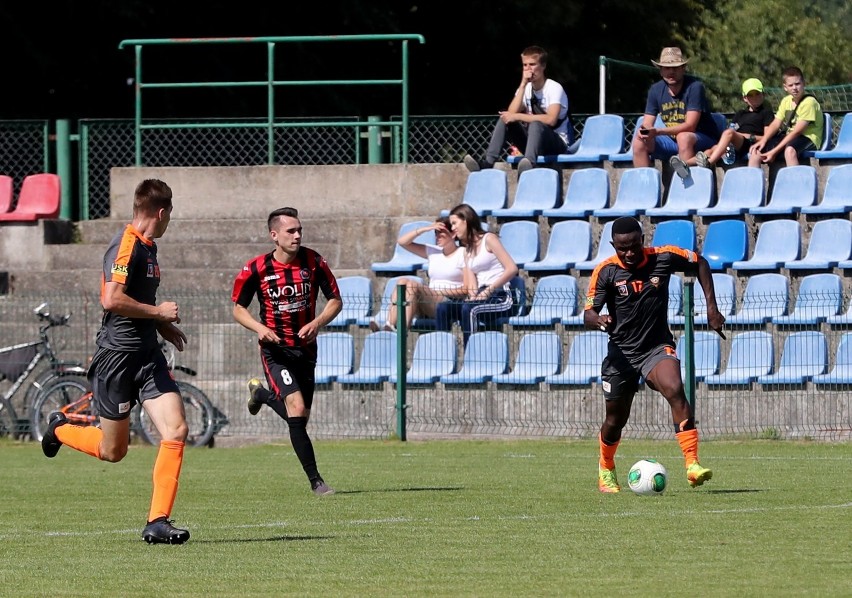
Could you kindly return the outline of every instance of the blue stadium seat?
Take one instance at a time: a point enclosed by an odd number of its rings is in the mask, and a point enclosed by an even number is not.
[[[609,202],[610,195],[609,174],[602,168],[593,167],[584,169],[572,170],[568,183],[563,203],[555,208],[542,211],[542,215],[548,218],[560,219],[573,218],[586,218],[592,214],[594,210],[606,207]]]
[[[707,260],[712,270],[724,270],[735,262],[745,260],[748,254],[748,234],[746,225],[744,221],[731,219],[713,221],[707,227],[701,253]]]
[[[397,332],[380,331],[366,335],[364,342],[358,368],[354,373],[337,376],[337,382],[341,384],[377,384],[387,380],[394,374],[396,366],[397,340]]]
[[[620,152],[623,144],[624,128],[623,116],[615,114],[601,114],[588,117],[585,122],[577,151],[572,154],[559,154],[555,160],[559,163],[602,162],[608,155]]]
[[[717,203],[710,207],[706,207],[698,210],[697,215],[704,217],[731,216],[743,214],[763,204],[765,195],[765,184],[763,170],[758,167],[742,166],[725,171]]]
[[[829,150],[818,150],[813,152],[813,157],[819,160],[844,159],[852,158],[852,113],[847,113],[842,120],[836,141],[833,148]]]
[[[633,153],[632,148],[633,140],[644,119],[644,115],[639,115],[636,120],[630,138],[627,142],[625,150],[609,154],[606,159],[611,162],[615,163],[632,162],[633,158]],[[659,114],[657,115],[654,126],[657,128],[661,128],[665,126]]]
[[[317,359],[315,371],[315,383],[320,384],[326,384],[331,382],[337,377],[351,373],[353,369],[355,352],[354,339],[351,334],[343,332],[334,332],[330,333],[324,333],[317,336]]]
[[[406,374],[406,384],[432,384],[438,381],[442,376],[451,374],[456,371],[457,359],[457,350],[455,338],[450,332],[442,331],[436,331],[419,335],[415,344],[411,365]],[[389,376],[390,383],[397,383],[399,379],[395,370]]]
[[[562,357],[562,346],[560,338],[555,332],[547,331],[541,331],[525,334],[521,339],[517,356],[513,367],[510,372],[493,376],[492,381],[497,384],[519,384],[523,385],[534,384],[543,381],[547,375],[557,373],[561,365]]]
[[[577,262],[588,260],[591,249],[591,225],[585,220],[565,220],[556,222],[551,230],[545,255],[541,260],[526,263],[523,268],[529,272],[550,271],[564,271],[570,268]]]
[[[800,258],[801,240],[800,224],[795,220],[772,220],[761,224],[758,233],[753,254],[748,260],[736,261],[730,266],[734,270],[778,270],[787,262]]]
[[[388,278],[385,283],[378,309],[376,311],[374,316],[363,316],[358,318],[355,323],[360,327],[367,327],[374,318],[379,325],[383,325],[387,319],[389,307],[396,299],[396,290],[399,279],[408,279],[423,283],[423,279],[417,276],[411,275],[405,275]]]
[[[545,382],[551,385],[586,385],[596,382],[600,382],[601,365],[607,353],[608,337],[606,333],[598,331],[587,331],[576,335],[571,345],[566,364],[562,372],[558,374],[551,374],[545,377]]]
[[[829,325],[852,325],[852,300],[849,303],[848,309],[844,312],[840,314],[828,317],[826,321]]]
[[[506,208],[508,201],[508,181],[507,174],[504,170],[495,168],[469,173],[461,203],[469,204],[480,217],[488,216],[493,210]],[[441,216],[448,216],[451,210],[441,210]]]
[[[795,214],[804,207],[815,204],[817,196],[817,177],[815,168],[809,165],[798,165],[780,168],[776,177],[769,202],[764,206],[750,208],[749,213],[755,215],[772,215]]]
[[[339,314],[325,326],[329,328],[338,328],[347,326],[369,317],[372,307],[373,297],[372,280],[364,276],[347,276],[336,279],[343,303],[343,307]]]
[[[508,337],[505,333],[496,331],[485,331],[481,332],[475,332],[471,335],[465,348],[461,369],[456,373],[441,376],[441,383],[446,384],[480,384],[486,382],[496,375],[505,373],[509,368],[509,350]]]
[[[694,331],[694,352],[695,374],[696,380],[702,381],[705,377],[718,374],[720,366],[721,354],[720,338],[716,332],[700,331]],[[684,361],[685,341],[685,335],[681,335],[677,341],[676,354],[681,363],[681,378],[686,379],[686,365]]]
[[[623,171],[618,187],[615,200],[611,207],[594,210],[593,215],[599,218],[615,218],[623,216],[639,216],[647,210],[659,206],[662,188],[660,171],[651,167],[639,167]]]
[[[805,214],[848,214],[852,209],[852,164],[845,164],[829,169],[821,202],[816,205],[802,207],[801,212]],[[848,127],[850,131],[850,137],[852,137],[852,118],[850,118]],[[852,158],[852,147],[850,147],[850,158]],[[849,143],[852,145],[852,138]]]
[[[499,232],[499,237],[504,247],[519,268],[523,268],[526,263],[538,261],[540,253],[540,238],[539,227],[536,221],[519,220],[502,223]],[[527,171],[524,175],[536,171]]]
[[[573,268],[579,271],[592,271],[598,264],[616,254],[611,242],[612,238],[611,231],[613,221],[608,221],[603,226],[596,253],[592,259],[575,263]]]
[[[561,192],[559,172],[550,168],[536,168],[522,173],[519,178],[512,206],[505,208],[491,210],[490,215],[496,218],[518,218],[533,217],[541,214],[543,210],[552,209],[558,204]]]
[[[771,333],[763,331],[748,331],[733,336],[731,351],[725,370],[719,374],[706,376],[702,381],[707,385],[747,385],[758,377],[770,374],[774,365],[774,346]]]
[[[479,330],[486,330],[493,329],[495,325],[498,329],[508,322],[511,317],[526,315],[528,309],[527,302],[526,282],[523,277],[517,275],[509,281],[509,292],[513,301],[512,306],[507,316],[500,317],[493,321],[493,326],[487,321],[480,321],[478,325]]]
[[[802,331],[792,333],[786,338],[782,349],[781,361],[777,372],[757,377],[757,382],[764,385],[802,384],[814,376],[825,373],[827,369],[827,342],[823,333],[816,331]]]
[[[668,304],[667,318],[670,323],[675,319],[683,319],[683,282],[681,277],[676,274],[672,274],[669,279],[668,292],[669,297]]]
[[[670,220],[661,222],[657,224],[652,238],[651,245],[655,247],[659,247],[667,245],[671,245],[692,251],[695,251],[695,226],[692,220],[687,220]]]
[[[831,316],[838,315],[842,308],[843,297],[842,292],[842,282],[838,275],[831,273],[822,273],[809,275],[802,278],[792,312],[788,315],[777,316],[772,318],[772,323],[778,325],[817,325]]]
[[[708,208],[715,200],[715,182],[712,169],[695,166],[690,169],[690,176],[685,179],[676,176],[671,179],[665,204],[661,206],[645,210],[645,215],[656,218],[669,217],[686,217],[695,214],[702,209]]]
[[[831,115],[827,112],[823,112],[824,124],[824,134],[822,143],[817,150],[808,150],[802,153],[802,158],[812,158],[816,157],[817,152],[823,153],[824,152],[830,152],[833,145],[832,141],[833,128]]]
[[[852,332],[846,332],[842,336],[838,345],[832,369],[828,373],[815,375],[812,380],[814,384],[821,386],[824,385],[848,385],[852,384]]]
[[[839,262],[849,259],[852,251],[852,223],[847,219],[835,218],[833,219],[820,220],[815,223],[809,237],[809,244],[806,255],[802,259],[785,262],[784,267],[791,269],[826,270],[836,267]]]
[[[762,324],[769,322],[773,318],[786,314],[789,298],[788,280],[780,274],[774,273],[764,273],[749,277],[743,294],[742,303],[739,311],[727,318],[727,324],[749,325]]]
[[[427,262],[424,258],[411,252],[394,242],[394,250],[390,261],[384,262],[374,262],[371,266],[371,271],[379,273],[410,273],[424,268]],[[416,221],[403,224],[400,228],[397,238],[413,230],[431,226],[434,222],[426,221]],[[418,243],[436,245],[434,231],[430,229],[417,236],[414,241]]]
[[[713,273],[714,289],[718,308],[721,314],[727,318],[733,313],[735,302],[735,280],[733,276],[725,273]],[[708,324],[706,299],[702,286],[696,281],[693,286],[694,292],[693,303],[694,325],[704,325]],[[685,321],[685,316],[681,314],[675,317],[669,316],[669,323],[673,325],[683,325]]]
[[[576,316],[578,301],[578,291],[576,278],[561,273],[540,278],[536,285],[529,312],[525,315],[512,317],[508,319],[509,324],[516,327],[537,326],[550,326]]]

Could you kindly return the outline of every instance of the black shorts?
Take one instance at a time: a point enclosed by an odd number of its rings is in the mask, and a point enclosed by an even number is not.
[[[799,135],[792,140],[787,146],[795,149],[797,156],[801,157],[802,153],[805,151],[815,150],[816,148],[812,141],[803,135]],[[768,140],[761,153],[765,153],[776,147],[785,136],[787,133],[778,133]]]
[[[136,403],[155,398],[170,392],[180,393],[177,385],[169,369],[159,345],[150,348],[133,351],[122,351],[98,347],[90,365],[87,375],[92,387],[98,410],[99,417],[111,420],[122,420],[127,418]]]
[[[306,354],[302,349],[265,344],[261,346],[261,356],[266,379],[272,392],[283,400],[288,396],[296,392],[301,391],[306,410],[311,408],[315,385],[315,359]]]
[[[623,354],[610,351],[604,360],[602,366],[602,384],[605,400],[631,400],[637,391],[640,378],[647,378],[656,365],[666,359],[677,359],[675,347],[666,344],[656,347],[638,359],[628,360]]]

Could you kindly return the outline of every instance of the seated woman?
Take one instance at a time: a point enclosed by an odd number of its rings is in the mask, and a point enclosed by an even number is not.
[[[439,218],[433,225],[410,231],[399,238],[397,243],[407,250],[428,260],[427,273],[429,279],[428,286],[417,281],[405,278],[400,278],[397,284],[406,287],[405,292],[406,305],[405,310],[406,327],[410,327],[414,317],[429,318],[436,318],[436,306],[445,299],[462,297],[467,293],[463,288],[463,251],[456,243],[455,239],[450,231],[448,218]],[[387,320],[381,329],[391,331],[395,331],[398,313],[395,299],[389,307]],[[415,238],[429,230],[434,230],[437,247],[414,242]],[[381,328],[374,318],[370,323],[371,330],[375,332]]]
[[[450,330],[454,320],[460,322],[466,344],[470,335],[477,330],[480,321],[491,324],[501,317],[509,315],[513,302],[509,289],[509,283],[518,273],[517,266],[496,234],[484,232],[479,216],[468,204],[460,204],[451,210],[449,217],[452,232],[464,248],[464,286],[468,294],[463,301],[444,302],[437,307],[437,327],[442,330]]]

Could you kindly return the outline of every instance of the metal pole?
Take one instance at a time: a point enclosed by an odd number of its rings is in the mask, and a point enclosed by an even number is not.
[[[405,286],[398,284],[396,297],[397,315],[397,358],[396,362],[397,376],[397,429],[400,441],[406,441],[406,380],[407,364],[406,356],[407,334],[405,312]]]
[[[60,218],[67,220],[73,220],[71,184],[72,173],[71,162],[70,135],[70,122],[66,119],[60,119],[56,121],[56,158],[57,162],[56,167],[60,181],[61,189],[61,199]]]
[[[605,114],[606,112],[605,104],[606,94],[606,56],[599,56],[599,114]]]
[[[695,397],[696,383],[695,379],[694,344],[695,340],[694,333],[694,279],[690,277],[685,280],[683,295],[683,308],[685,317],[684,336],[684,354],[683,354],[685,369],[684,389],[693,417],[695,414]]]
[[[382,163],[382,130],[380,126],[368,126],[368,164],[378,164]],[[368,116],[368,122],[378,122],[382,120],[380,116],[372,115],[374,116]]]

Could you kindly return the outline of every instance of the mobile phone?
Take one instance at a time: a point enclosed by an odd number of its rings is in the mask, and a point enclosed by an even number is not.
[[[650,130],[644,127],[640,127],[639,132],[643,135],[647,135],[649,131]]]

